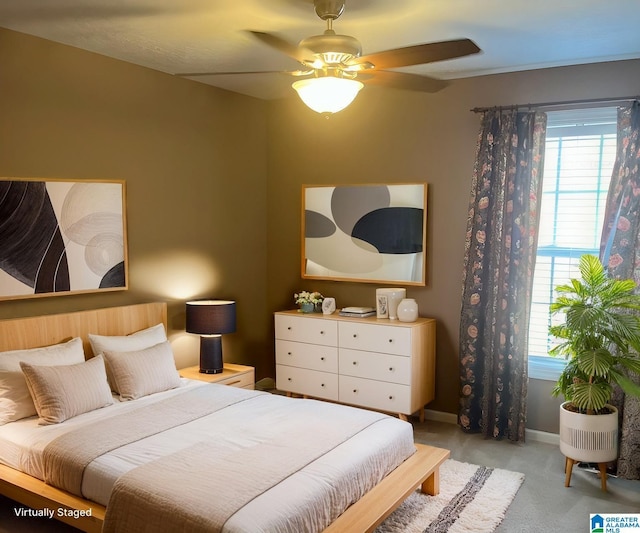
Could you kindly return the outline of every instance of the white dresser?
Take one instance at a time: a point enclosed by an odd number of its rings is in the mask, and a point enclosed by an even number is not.
[[[276,385],[279,390],[399,414],[402,419],[416,411],[424,421],[424,406],[435,398],[435,319],[421,318],[412,323],[404,323],[396,320],[369,318],[362,319],[312,313],[304,314],[294,311],[275,312]]]

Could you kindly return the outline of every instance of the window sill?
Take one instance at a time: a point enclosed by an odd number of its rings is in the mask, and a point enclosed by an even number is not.
[[[565,359],[559,359],[547,356],[529,356],[528,363],[528,372],[529,378],[552,381],[557,381],[566,364]]]

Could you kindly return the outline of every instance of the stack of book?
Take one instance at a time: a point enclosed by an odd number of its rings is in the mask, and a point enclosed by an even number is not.
[[[362,318],[372,316],[376,314],[375,308],[371,307],[346,307],[341,309],[339,313],[340,316],[353,317]]]

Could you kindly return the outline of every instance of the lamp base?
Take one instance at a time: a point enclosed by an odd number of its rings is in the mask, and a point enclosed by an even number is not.
[[[215,374],[222,373],[223,371],[223,369],[202,369],[202,367],[199,371],[199,373],[208,374]]]
[[[223,363],[222,350],[221,335],[214,335],[212,336],[201,336],[200,349],[200,367],[199,372],[205,374],[217,374],[223,372]]]

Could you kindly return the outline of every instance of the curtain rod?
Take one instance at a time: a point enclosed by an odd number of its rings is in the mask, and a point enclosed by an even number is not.
[[[510,110],[516,110],[522,108],[536,109],[545,108],[569,108],[575,106],[585,106],[596,107],[611,104],[636,101],[640,99],[640,96],[632,96],[628,97],[608,98],[573,100],[530,104],[522,104],[502,106],[478,107],[469,110],[476,113],[486,112],[493,109]]]

